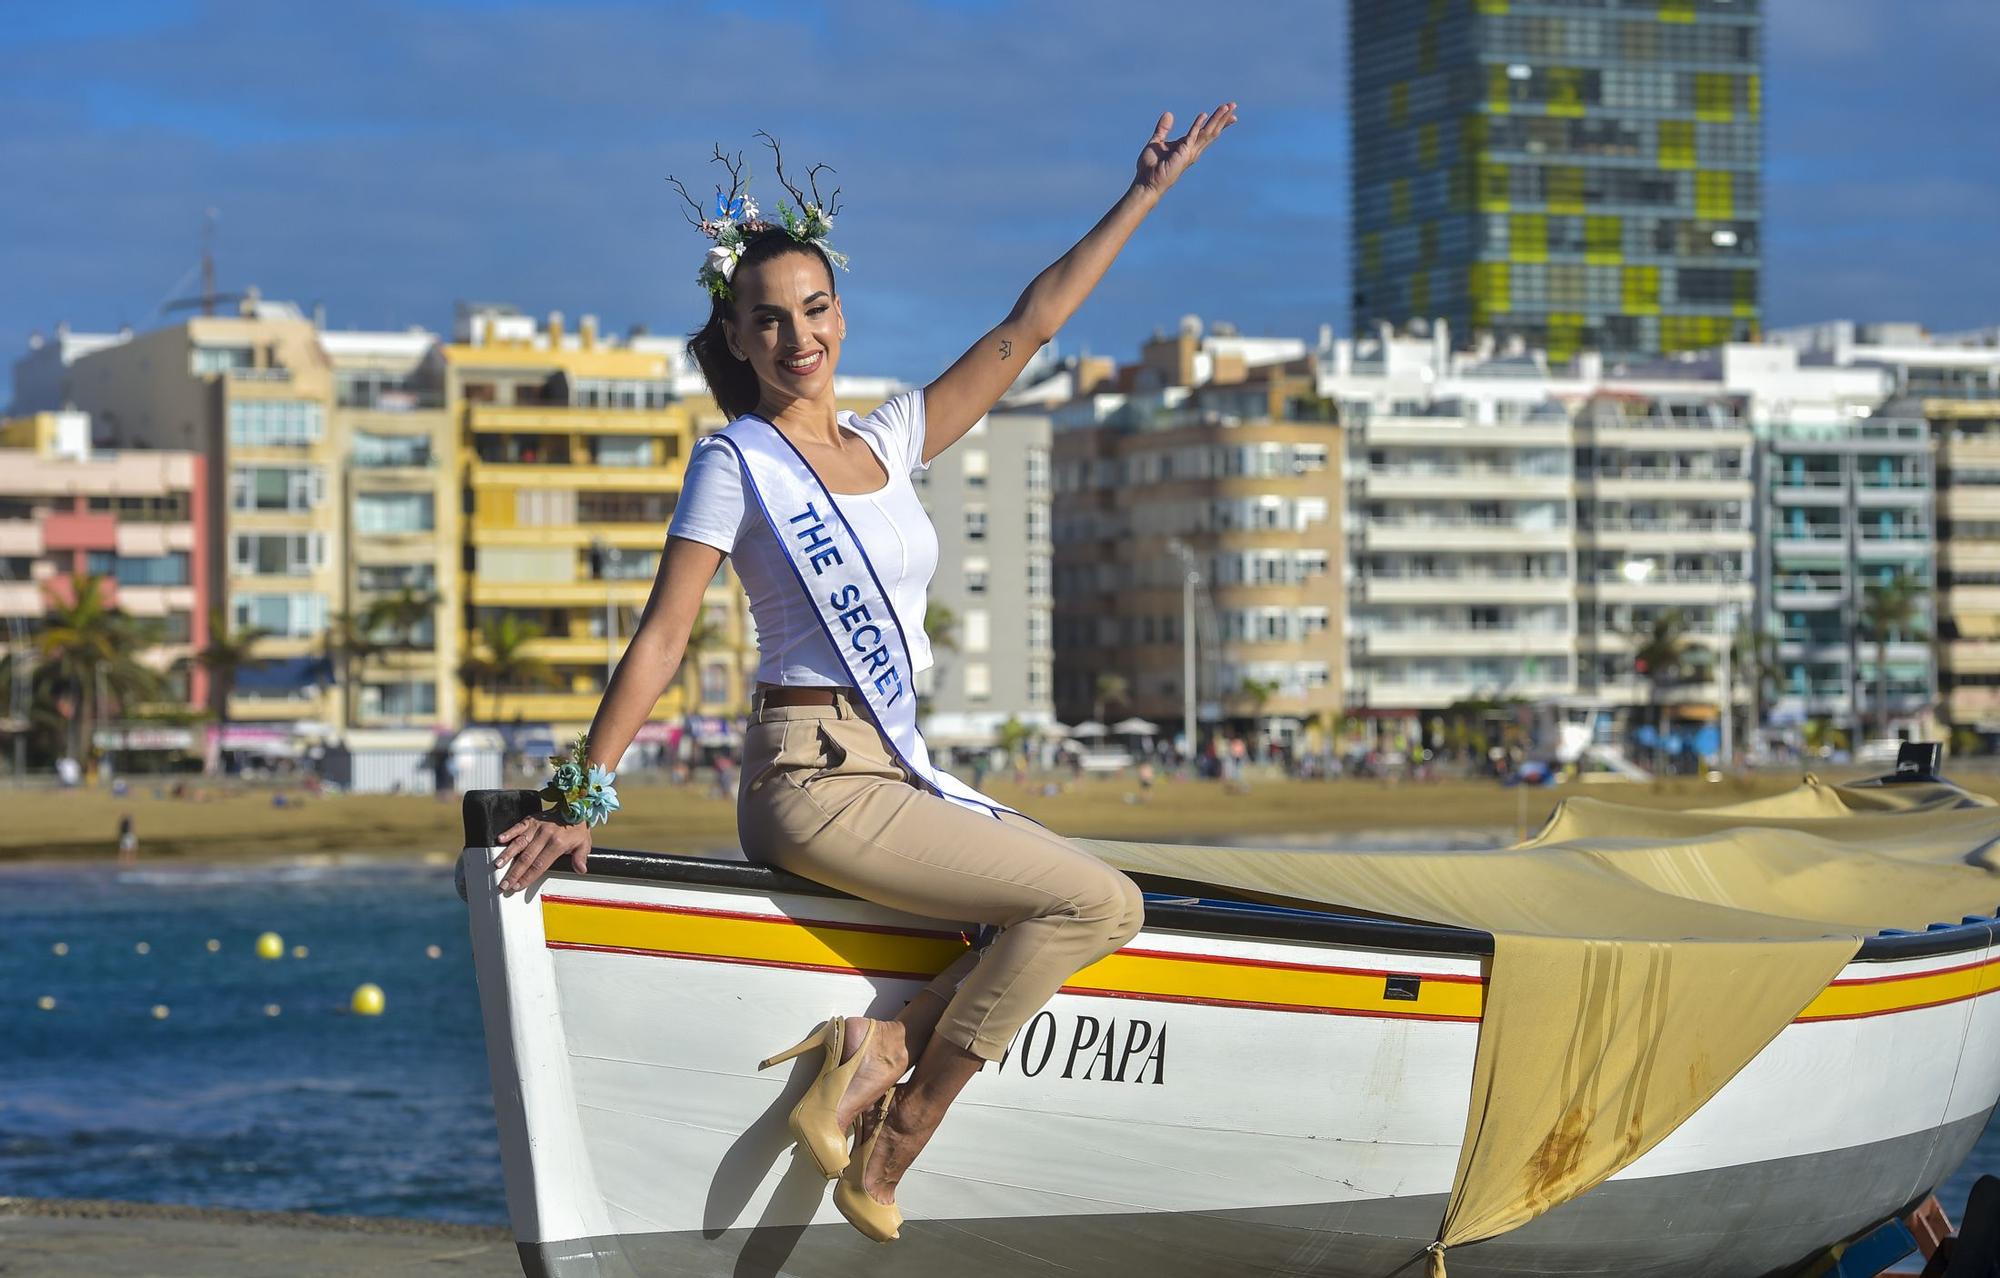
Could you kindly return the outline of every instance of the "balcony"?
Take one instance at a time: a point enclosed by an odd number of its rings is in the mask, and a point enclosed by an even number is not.
[[[1513,499],[1547,498],[1569,499],[1575,484],[1570,473],[1550,473],[1502,468],[1472,467],[1422,467],[1387,465],[1367,468],[1361,472],[1367,495],[1372,498],[1490,498],[1498,496]]]
[[[1352,635],[1353,641],[1366,656],[1483,655],[1506,654],[1541,655],[1568,655],[1575,645],[1576,635],[1567,629],[1441,628],[1373,629]]]
[[[548,434],[637,435],[672,436],[682,441],[684,454],[692,436],[692,425],[684,409],[628,409],[572,407],[565,405],[499,405],[476,403],[470,405],[471,428],[474,432]]]
[[[1568,524],[1545,527],[1527,526],[1515,520],[1443,519],[1369,519],[1362,525],[1365,542],[1370,549],[1423,551],[1441,549],[1565,549],[1570,545],[1574,530]]]
[[[1857,542],[1857,556],[1864,560],[1896,559],[1901,560],[1927,559],[1936,545],[1926,528],[1903,528],[1884,531],[1864,527]]]
[[[1579,436],[1602,446],[1620,446],[1653,450],[1707,448],[1713,449],[1749,445],[1752,437],[1748,424],[1736,417],[1711,418],[1645,417],[1641,418],[1609,418],[1584,422],[1579,429]]]
[[[1672,467],[1630,466],[1611,472],[1601,471],[1579,478],[1579,485],[1600,500],[1664,498],[1698,501],[1747,500],[1751,491],[1749,475]]]
[[[1745,521],[1693,518],[1677,520],[1644,519],[1595,516],[1579,529],[1579,539],[1605,544],[1663,551],[1700,549],[1705,550],[1746,550],[1753,544],[1753,535]]]
[[[72,511],[51,511],[42,520],[42,538],[47,551],[116,550],[118,521],[113,513],[83,513]]]
[[[2000,640],[1960,640],[1946,643],[1941,654],[1943,667],[1956,675],[2000,673]],[[2000,699],[2000,687],[1980,691],[1989,691]]]
[[[1366,577],[1362,583],[1363,595],[1367,603],[1567,603],[1575,585],[1569,578],[1501,576],[1466,574],[1417,577]]]
[[[476,486],[489,485],[619,491],[676,492],[683,486],[684,460],[677,458],[666,464],[648,467],[606,466],[564,463],[519,463],[474,461],[469,468],[469,481]]]
[[[1773,501],[1781,506],[1800,506],[1823,507],[1844,505],[1847,493],[1847,482],[1838,472],[1829,474],[1795,473],[1774,475],[1770,484]]]
[[[496,693],[490,689],[479,688],[472,691],[468,720],[475,723],[545,722],[560,726],[587,724],[594,716],[602,694],[595,688],[580,692],[569,692],[540,689]]]
[[[1394,415],[1375,415],[1354,433],[1368,445],[1405,445],[1492,448],[1569,448],[1574,437],[1568,421],[1534,422],[1485,422],[1459,415],[1434,417]]]
[[[22,519],[18,520],[0,520],[0,556],[31,558],[38,557],[44,553],[42,525],[34,520]]]
[[[1795,525],[1774,533],[1771,539],[1773,557],[1777,560],[1798,559],[1810,560],[1839,559],[1845,555],[1847,542],[1844,531],[1838,526],[1812,527]]]
[[[1955,614],[2000,614],[2000,586],[1951,586],[1942,591],[1941,610]]]
[[[1599,574],[1585,585],[1601,602],[1611,604],[1622,603],[1708,605],[1749,602],[1754,596],[1754,584],[1741,576],[1693,572],[1668,575],[1655,575],[1636,583],[1616,571]]]
[[[635,608],[644,606],[651,589],[651,578],[611,582],[595,581],[561,583],[493,581],[475,577],[469,587],[469,601],[473,606],[560,607],[604,608],[608,603]]]

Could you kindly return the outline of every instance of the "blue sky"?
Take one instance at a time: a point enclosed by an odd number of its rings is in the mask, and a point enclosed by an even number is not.
[[[737,5],[345,0],[339,4],[100,0],[88,5],[12,5],[0,39],[0,377],[35,329],[152,327],[161,300],[190,291],[204,208],[218,207],[221,284],[324,305],[334,327],[448,327],[455,298],[493,299],[667,331],[693,328],[705,304],[692,280],[702,249],[663,176],[701,179],[714,141],[750,148],[758,127],[779,135],[791,157],[834,164],[846,195],[834,242],[850,254],[848,371],[928,378],[1000,317],[1032,275],[1076,239],[1117,195],[1159,110],[1190,116],[1224,98],[1239,99],[1242,121],[1164,202],[1061,341],[1125,357],[1144,335],[1190,311],[1255,332],[1309,334],[1323,321],[1344,330],[1347,283],[1344,10],[1331,0],[1200,0],[816,0]],[[2000,81],[1991,72],[2000,5],[1988,0],[1768,0],[1767,320],[1775,325],[1838,316],[1915,319],[1944,330],[2000,322]]]

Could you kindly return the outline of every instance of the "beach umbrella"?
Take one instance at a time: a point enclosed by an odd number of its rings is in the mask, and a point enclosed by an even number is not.
[[[1106,735],[1108,730],[1103,723],[1093,720],[1087,720],[1071,729],[1071,735],[1080,738],[1100,738]]]
[[[1037,730],[1039,735],[1052,738],[1061,739],[1070,736],[1074,731],[1072,727],[1056,720],[1042,726]]]
[[[1139,717],[1130,717],[1112,725],[1110,730],[1113,735],[1131,735],[1150,736],[1157,735],[1160,730],[1158,725]]]

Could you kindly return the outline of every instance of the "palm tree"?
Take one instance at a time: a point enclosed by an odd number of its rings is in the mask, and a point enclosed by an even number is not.
[[[51,695],[69,697],[75,710],[67,716],[70,755],[80,760],[86,757],[107,698],[124,708],[161,698],[166,685],[162,673],[139,660],[139,653],[162,642],[160,626],[128,615],[105,601],[102,577],[87,574],[74,578],[71,598],[66,602],[49,590],[43,627],[36,637],[37,673]]]
[[[478,651],[461,665],[461,677],[469,687],[485,684],[494,694],[494,721],[503,719],[500,707],[504,693],[510,690],[555,684],[556,676],[544,660],[527,651],[528,646],[545,636],[541,625],[504,612],[500,617],[482,623],[479,628]]]
[[[1662,746],[1658,739],[1664,728],[1663,691],[1679,680],[1689,663],[1690,645],[1687,617],[1682,609],[1672,608],[1657,614],[1649,626],[1631,633],[1635,669],[1648,681],[1649,691],[1648,701],[1655,738],[1655,759]]]
[[[1113,705],[1124,705],[1129,697],[1129,682],[1126,677],[1118,674],[1105,673],[1097,676],[1095,683],[1094,717],[1101,724],[1109,719],[1108,708]]]
[[[363,623],[371,633],[383,637],[386,645],[400,651],[413,651],[425,645],[416,638],[424,624],[433,620],[439,604],[438,595],[405,585],[394,594],[374,601],[362,615]]]
[[[933,650],[957,651],[956,615],[948,606],[931,600],[927,604],[924,622],[924,629]]]
[[[215,706],[219,725],[225,736],[229,721],[229,702],[240,674],[257,659],[252,655],[255,646],[274,632],[256,627],[246,627],[232,632],[226,617],[220,610],[211,611],[209,644],[197,655],[197,660],[212,676],[211,698]]]
[[[693,619],[681,659],[680,675],[684,685],[683,705],[685,714],[698,714],[701,706],[701,659],[705,654],[722,646],[727,637],[727,628],[722,619],[705,608]]]
[[[1011,715],[999,727],[997,734],[998,742],[1010,761],[1018,757],[1027,743],[1033,739],[1035,731],[1015,716]]]
[[[380,654],[386,646],[375,638],[376,629],[365,618],[350,611],[342,611],[329,616],[328,625],[319,638],[319,646],[323,656],[333,667],[338,685],[342,690],[348,725],[355,724],[358,684],[354,676],[355,670]]]
[[[1886,651],[1888,644],[1915,629],[1920,619],[1920,604],[1925,592],[1923,583],[1908,573],[1895,572],[1879,582],[1869,584],[1866,588],[1860,617],[1861,629],[1874,641],[1876,652],[1875,670],[1876,684],[1873,706],[1877,717],[1876,737],[1888,737],[1890,729],[1891,715],[1888,697],[1888,670]]]
[[[1747,687],[1750,695],[1749,711],[1736,733],[1745,742],[1754,741],[1756,731],[1763,726],[1764,707],[1776,698],[1776,691],[1782,672],[1778,637],[1770,631],[1746,628],[1734,630],[1731,642],[1732,676],[1739,686]]]

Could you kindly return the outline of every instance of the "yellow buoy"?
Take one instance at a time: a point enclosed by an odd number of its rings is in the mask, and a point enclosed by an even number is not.
[[[170,1013],[167,1005],[160,1004],[152,1006],[151,1013],[154,1019],[159,1020],[167,1019]]]
[[[301,959],[307,957],[309,953],[308,946],[302,945],[296,945],[291,949],[292,957]]]
[[[205,947],[209,953],[214,953],[219,952],[221,945],[220,940],[213,938],[209,938],[205,943]]]
[[[281,1011],[280,1005],[276,1003],[267,1003],[262,1010],[267,1017],[275,1017],[279,1015]]]
[[[53,944],[52,949],[52,953],[57,956],[66,956],[69,952],[69,947],[66,942],[59,941]]]
[[[140,941],[134,946],[136,954],[145,955],[150,954],[150,946],[148,942]]]
[[[354,1014],[368,1016],[381,1015],[385,1006],[385,999],[382,989],[374,983],[364,983],[354,990],[350,1003],[350,1009]]]
[[[434,943],[426,947],[426,956],[431,959],[439,959],[442,955],[442,948]]]
[[[53,996],[43,995],[37,999],[37,1005],[40,1010],[49,1011],[56,1009],[57,1001]]]
[[[281,936],[275,932],[267,931],[258,936],[255,942],[255,952],[260,959],[273,960],[282,958],[284,954],[284,943]]]

